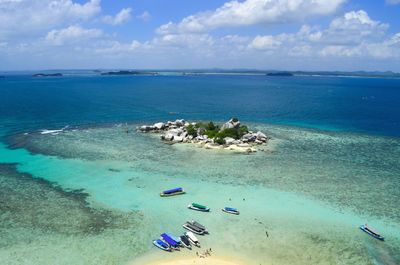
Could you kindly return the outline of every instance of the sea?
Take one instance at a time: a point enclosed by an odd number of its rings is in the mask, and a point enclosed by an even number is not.
[[[214,254],[246,260],[249,265],[314,264],[400,264],[400,78],[320,76],[280,76],[221,74],[184,75],[180,73],[162,73],[158,75],[104,76],[96,71],[62,71],[62,77],[33,77],[34,72],[6,72],[0,80],[0,265],[93,264],[132,264],[146,256],[163,258],[195,255],[195,250],[165,253],[153,246],[152,241],[165,231],[178,236],[185,232],[181,225],[188,220],[196,220],[207,227],[211,234],[198,237],[203,249],[212,248]],[[137,126],[181,119],[191,122],[210,121],[221,124],[235,116],[254,131],[261,131],[272,138],[255,153],[248,155],[221,150],[209,150],[188,144],[165,144],[154,134],[137,132]],[[358,227],[366,222],[385,236],[385,241],[380,241],[361,231]],[[182,186],[187,194],[166,198],[159,197],[160,191]],[[211,207],[210,213],[195,212],[186,208],[192,201]],[[240,215],[228,215],[220,210],[227,206],[239,209]]]

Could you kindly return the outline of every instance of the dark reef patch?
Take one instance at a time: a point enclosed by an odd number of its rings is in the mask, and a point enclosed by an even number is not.
[[[109,228],[123,229],[137,226],[138,219],[136,217],[137,213],[132,212],[128,213],[117,212],[110,210],[90,207],[86,201],[88,194],[81,190],[65,191],[54,184],[39,178],[35,178],[27,173],[21,173],[16,170],[17,164],[0,164],[0,237],[6,236],[9,229],[30,229],[44,233],[55,233],[67,235],[82,234],[98,234]],[[12,241],[25,240],[22,238]],[[13,242],[6,242],[7,246]]]

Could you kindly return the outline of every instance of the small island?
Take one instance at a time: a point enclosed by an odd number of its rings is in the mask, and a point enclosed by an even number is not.
[[[45,73],[36,73],[38,74],[34,74],[33,77],[60,77],[64,75],[60,73],[43,74]]]
[[[152,125],[144,125],[139,127],[138,131],[146,133],[148,132],[161,133],[160,139],[170,144],[179,143],[189,143],[196,144],[207,149],[222,149],[245,153],[257,152],[256,146],[266,144],[270,138],[265,134],[259,131],[255,132],[249,130],[247,126],[242,124],[237,118],[233,118],[221,125],[218,125],[211,121],[207,123],[199,122],[188,122],[183,119],[178,119],[174,122],[170,121],[166,122],[159,122]]]
[[[150,72],[142,71],[144,72],[138,71],[134,71],[123,70],[119,71],[114,71],[101,73],[101,75],[152,75],[150,76],[158,75],[158,73],[156,72]]]
[[[290,72],[272,72],[265,74],[268,76],[285,77],[290,77],[294,76],[294,74]]]

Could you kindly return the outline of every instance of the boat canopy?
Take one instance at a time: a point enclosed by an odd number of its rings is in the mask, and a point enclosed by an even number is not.
[[[207,207],[203,205],[195,203],[192,203],[192,206],[200,209],[206,209]]]
[[[164,194],[169,194],[178,192],[182,192],[184,190],[180,187],[176,188],[168,190],[163,191]]]
[[[174,247],[178,245],[178,242],[177,242],[168,235],[169,234],[164,233],[160,235],[162,236],[161,237],[170,245]]]
[[[161,239],[157,239],[156,242],[156,243],[160,245],[161,247],[168,248],[168,244],[167,244],[163,241]]]
[[[225,210],[228,211],[237,212],[237,209],[236,208],[226,207],[225,206]]]

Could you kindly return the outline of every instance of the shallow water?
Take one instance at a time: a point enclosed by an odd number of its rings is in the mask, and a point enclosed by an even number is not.
[[[183,232],[182,224],[189,219],[195,219],[209,227],[210,235],[199,238],[204,247],[211,247],[216,254],[239,256],[252,264],[400,264],[400,180],[399,95],[400,80],[299,77],[293,78],[237,77],[100,77],[91,75],[83,77],[72,76],[55,79],[35,79],[28,76],[8,76],[0,81],[0,189],[0,264],[124,264],[150,253],[161,257],[169,254],[159,252],[150,241],[166,230],[177,235]],[[236,114],[253,128],[261,130],[272,136],[272,140],[253,155],[234,154],[226,151],[206,150],[184,144],[164,145],[156,135],[136,133],[134,127],[143,123],[180,117],[201,120],[224,120]],[[377,241],[359,230],[358,226],[366,221],[386,235],[386,242]],[[188,191],[185,195],[168,198],[159,197],[159,191],[181,185]],[[211,206],[211,214],[189,211],[186,207],[189,202],[198,202]],[[58,129],[70,124],[66,131],[57,135],[40,135],[38,129]],[[242,213],[238,216],[226,215],[220,209],[225,206],[237,207]]]
[[[236,253],[245,258],[252,257],[250,264],[396,264],[399,260],[400,233],[397,207],[398,189],[391,187],[399,171],[396,161],[399,154],[398,139],[392,138],[341,133],[331,133],[272,125],[258,124],[252,126],[267,132],[273,137],[270,143],[253,155],[234,154],[226,151],[206,150],[185,144],[175,145],[165,145],[154,135],[135,132],[133,123],[127,135],[125,127],[117,126],[75,129],[56,135],[43,135],[35,133],[8,138],[10,143],[21,142],[27,149],[41,154],[33,155],[21,149],[10,150],[3,146],[2,151],[8,158],[6,162],[19,161],[18,171],[26,172],[57,184],[65,190],[83,189],[89,196],[87,200],[93,208],[109,209],[116,211],[141,213],[146,221],[140,230],[143,246],[129,254],[120,255],[127,260],[152,249],[151,240],[164,230],[177,234],[184,232],[181,226],[187,219],[196,219],[205,224],[211,232],[210,236],[201,237],[202,244],[221,252]],[[359,231],[357,226],[367,221],[373,223],[388,239],[385,243],[377,242]],[[161,190],[182,185],[189,193],[171,198],[162,198],[157,195]],[[190,201],[204,203],[212,208],[212,213],[197,213],[185,208]],[[241,216],[229,216],[219,210],[226,205],[240,208]],[[380,186],[385,187],[385,199],[382,199],[382,190],[370,190],[377,176],[380,180]],[[384,153],[389,151],[393,155],[384,159]],[[107,228],[101,235],[113,230]],[[132,242],[140,243],[132,237]],[[365,203],[370,203],[366,210]]]

